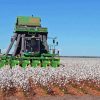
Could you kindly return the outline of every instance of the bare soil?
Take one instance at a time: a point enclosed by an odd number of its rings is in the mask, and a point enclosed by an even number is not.
[[[69,95],[66,95],[62,96],[42,96],[32,97],[22,98],[17,96],[13,96],[2,98],[0,100],[100,100],[100,96],[96,96],[88,95],[81,96]]]

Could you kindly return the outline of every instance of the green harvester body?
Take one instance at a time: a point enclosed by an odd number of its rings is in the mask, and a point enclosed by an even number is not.
[[[32,17],[22,16],[18,16],[17,19],[16,23],[13,37],[11,38],[11,42],[5,54],[1,56],[0,57],[0,68],[4,66],[9,65],[12,69],[12,67],[16,67],[18,65],[24,68],[28,67],[29,66],[36,67],[40,66],[41,67],[47,67],[49,66],[54,67],[58,67],[60,65],[60,61],[59,54],[51,53],[50,52],[49,47],[47,42],[48,38],[48,29],[46,27],[42,27],[41,24],[41,19],[38,17]],[[14,43],[16,43],[16,45],[12,54],[10,54],[10,51]]]

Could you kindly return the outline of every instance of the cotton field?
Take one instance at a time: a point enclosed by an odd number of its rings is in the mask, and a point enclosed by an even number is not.
[[[21,68],[20,66],[16,66],[15,68],[10,69],[10,67],[8,66],[4,66],[4,67],[0,69],[0,86],[2,93],[6,93],[6,96],[9,91],[13,91],[15,89],[18,93],[19,89],[20,91],[24,91],[26,93],[31,91],[31,93],[35,94],[48,95],[62,95],[67,94],[82,95],[86,94],[95,95],[99,95],[100,97],[100,58],[61,58],[61,66],[57,68],[47,67],[49,68],[40,68],[42,67],[33,68],[28,66],[26,69]],[[4,91],[8,91],[7,93]],[[13,90],[10,89],[13,88]],[[40,91],[40,94],[39,93]]]

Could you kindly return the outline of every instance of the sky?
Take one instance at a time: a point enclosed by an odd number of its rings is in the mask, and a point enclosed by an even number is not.
[[[57,41],[59,42],[59,46],[56,48],[60,50],[60,55],[71,56],[100,56],[100,0],[0,0],[0,48],[3,51],[7,49],[10,42],[10,39],[12,35],[13,37],[14,28],[16,21],[16,17],[19,16],[29,16],[34,15],[32,16],[37,16],[41,17],[42,25],[43,27],[47,27],[48,29],[48,33],[49,37],[57,37]],[[49,45],[51,43],[50,41]]]

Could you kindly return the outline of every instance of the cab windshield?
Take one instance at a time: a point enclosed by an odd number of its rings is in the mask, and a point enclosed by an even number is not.
[[[40,50],[40,40],[35,38],[33,39],[34,38],[30,39],[27,39],[26,42],[26,52],[39,52]]]

